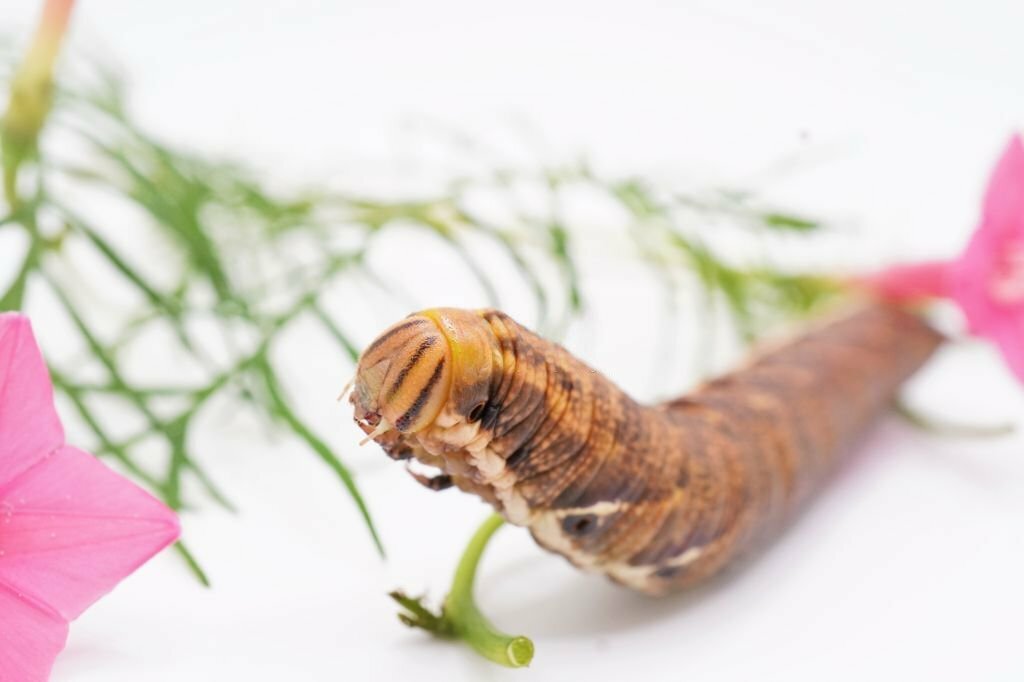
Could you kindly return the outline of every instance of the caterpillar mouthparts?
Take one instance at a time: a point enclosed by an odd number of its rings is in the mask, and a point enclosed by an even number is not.
[[[357,424],[394,459],[416,461],[441,471],[433,477],[411,471],[415,479],[436,490],[454,486],[482,497],[513,524],[527,526],[537,542],[583,569],[600,572],[621,583],[650,594],[662,594],[703,580],[769,538],[822,484],[858,436],[886,409],[899,385],[927,360],[943,338],[922,320],[896,307],[872,302],[757,357],[741,369],[710,382],[685,397],[656,406],[639,405],[606,378],[557,345],[534,334],[496,310],[433,309],[414,314],[385,331],[362,353],[351,398]]]

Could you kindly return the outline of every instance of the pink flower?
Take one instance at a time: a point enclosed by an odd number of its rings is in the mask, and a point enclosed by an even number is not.
[[[933,297],[947,297],[953,299],[963,311],[971,332],[996,343],[1015,374],[1024,382],[1024,143],[1019,136],[1013,136],[994,170],[986,192],[980,224],[963,254],[954,261],[897,266],[862,280],[866,285],[887,298],[903,301]]]
[[[64,646],[69,623],[116,584],[177,538],[180,531],[175,514],[147,493],[107,468],[92,455],[65,444],[63,430],[54,408],[50,379],[27,319],[18,314],[0,314],[0,680],[7,682],[41,682],[47,680],[55,657]]]

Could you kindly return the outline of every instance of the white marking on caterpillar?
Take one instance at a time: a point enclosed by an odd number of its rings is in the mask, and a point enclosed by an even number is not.
[[[491,483],[504,474],[506,469],[505,460],[489,448],[485,448],[477,453],[470,453],[470,460],[473,465],[481,475],[483,482]]]
[[[560,509],[553,512],[558,518],[563,519],[568,516],[579,515],[594,515],[600,517],[606,516],[623,510],[629,506],[629,503],[621,500],[605,500],[586,507],[579,507],[564,509]]]
[[[491,486],[497,498],[501,503],[506,517],[510,523],[521,526],[529,524],[532,516],[527,501],[515,489],[517,478],[514,473],[506,467],[504,459],[487,446],[478,452],[469,451],[469,460],[471,464],[481,475],[481,482]]]
[[[693,562],[701,556],[705,548],[704,546],[689,547],[681,554],[659,565],[659,568],[668,567],[681,567]]]
[[[596,556],[577,549],[569,535],[564,532],[559,515],[555,513],[540,514],[530,526],[530,530],[539,544],[548,549],[563,555],[574,565],[583,570],[592,572],[604,570],[605,566],[600,566]]]
[[[514,488],[511,487],[505,490],[496,489],[495,494],[502,503],[505,514],[507,520],[514,525],[526,526],[530,524],[532,514],[526,501],[523,497],[515,492]]]
[[[676,568],[685,566],[699,559],[706,547],[690,547],[679,555],[668,560],[660,562],[656,565],[632,565],[624,563],[606,564],[602,570],[621,583],[638,590],[646,592],[652,592],[652,579],[656,571],[667,568]]]

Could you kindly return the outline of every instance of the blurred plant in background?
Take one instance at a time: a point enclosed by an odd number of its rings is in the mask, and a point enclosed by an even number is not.
[[[383,299],[393,294],[365,257],[380,235],[400,225],[424,231],[461,259],[493,306],[502,305],[486,256],[470,243],[480,239],[491,241],[515,267],[536,303],[536,328],[557,338],[588,303],[579,275],[578,250],[589,226],[572,222],[559,210],[563,193],[582,187],[601,193],[629,213],[629,237],[637,255],[672,288],[685,276],[700,285],[707,303],[701,315],[726,310],[746,340],[777,320],[806,312],[836,290],[826,278],[791,274],[766,265],[741,265],[719,255],[703,236],[711,229],[760,230],[810,236],[821,224],[760,205],[748,194],[732,192],[680,195],[641,178],[606,178],[581,163],[534,169],[495,168],[490,172],[451,178],[443,192],[411,198],[378,198],[316,189],[274,192],[251,169],[182,151],[148,134],[131,117],[118,79],[102,74],[53,87],[53,64],[72,4],[67,0],[50,0],[34,46],[17,68],[3,77],[11,96],[2,127],[5,211],[0,217],[0,232],[21,231],[25,252],[13,277],[0,272],[0,310],[20,310],[44,293],[64,311],[84,353],[82,361],[51,366],[55,386],[91,433],[95,452],[112,459],[176,510],[194,504],[184,491],[196,483],[214,500],[230,510],[229,498],[206,472],[190,437],[198,416],[214,398],[226,395],[277,425],[324,462],[351,495],[379,551],[384,552],[366,504],[348,467],[296,410],[273,359],[274,344],[300,319],[313,320],[354,364],[360,351],[345,315],[324,305],[323,293],[340,280],[357,277],[372,284]],[[124,357],[155,328],[169,330],[180,353],[202,378],[160,385],[133,375]],[[75,282],[73,261],[84,257],[102,263],[132,295],[133,307],[116,325],[100,324],[88,314],[90,292]],[[504,198],[512,209],[507,220],[496,222],[473,209],[473,197],[482,192]],[[126,228],[162,246],[168,257],[155,262],[141,258],[123,245]],[[141,427],[127,436],[115,436],[109,426],[110,397],[134,414]],[[546,212],[515,210],[517,189],[524,185],[544,194]],[[119,227],[91,219],[88,207],[98,202],[131,219]],[[167,456],[160,467],[145,466],[140,450],[156,439]],[[223,346],[214,353],[199,328],[215,330]],[[201,580],[207,580],[184,544],[177,547]],[[60,145],[39,145],[40,133],[60,141]]]

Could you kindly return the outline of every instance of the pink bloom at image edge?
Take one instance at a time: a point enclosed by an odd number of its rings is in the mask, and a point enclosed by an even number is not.
[[[43,682],[48,679],[55,658],[64,646],[70,622],[124,578],[179,537],[180,529],[176,515],[155,498],[101,464],[94,456],[65,444],[62,425],[55,411],[50,379],[27,318],[17,314],[0,314],[0,680],[7,682]]]
[[[1024,382],[1024,143],[1019,136],[1013,136],[993,171],[984,199],[981,221],[963,254],[955,260],[896,266],[862,280],[863,284],[886,298],[898,301],[908,301],[932,297],[952,298],[963,311],[972,333],[996,343],[1013,372]]]

